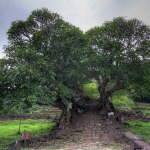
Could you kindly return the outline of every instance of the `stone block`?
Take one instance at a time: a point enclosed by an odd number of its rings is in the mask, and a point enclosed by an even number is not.
[[[150,150],[150,144],[143,141],[134,141],[134,150],[136,148],[137,149],[146,150]]]
[[[143,139],[134,135],[133,134],[129,132],[126,132],[122,134],[126,137],[124,138],[126,138],[131,141],[133,142],[134,141],[143,141]]]

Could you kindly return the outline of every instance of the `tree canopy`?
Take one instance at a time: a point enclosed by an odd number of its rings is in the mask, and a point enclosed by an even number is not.
[[[114,91],[121,89],[125,89],[143,92],[146,95],[149,88],[148,84],[150,80],[149,75],[150,71],[149,69],[150,47],[150,28],[142,22],[136,19],[127,20],[126,18],[122,17],[115,18],[111,21],[106,22],[100,27],[95,27],[91,29],[84,34],[80,29],[63,20],[57,13],[53,13],[44,8],[42,9],[33,11],[29,17],[24,21],[14,21],[7,33],[8,35],[9,44],[5,48],[6,58],[1,60],[1,85],[1,102],[7,104],[7,102],[13,103],[24,102],[28,107],[32,105],[32,103],[36,102],[40,104],[50,104],[57,101],[58,99],[66,103],[73,98],[77,100],[81,99],[79,93],[84,84],[96,80],[99,86],[100,100],[103,107],[107,107],[108,102]],[[103,102],[107,100],[107,104]]]
[[[86,34],[89,38],[89,43],[93,51],[93,55],[90,61],[91,61],[89,70],[91,77],[98,81],[101,94],[106,90],[110,96],[115,90],[124,89],[135,89],[139,88],[139,85],[143,87],[146,85],[149,74],[149,69],[148,64],[149,66],[150,50],[150,28],[140,21],[136,19],[127,20],[123,17],[113,18],[113,21],[106,22],[100,27],[96,27],[89,30]]]
[[[2,86],[3,88],[2,90],[4,94],[1,98],[4,99],[10,99],[14,101],[18,102],[18,99],[25,102],[30,106],[35,100],[44,104],[49,104],[56,100],[57,96],[61,96],[64,101],[76,94],[74,89],[81,84],[84,80],[84,76],[82,73],[82,63],[86,56],[86,39],[82,31],[74,26],[64,21],[58,14],[49,12],[47,9],[33,11],[26,21],[14,21],[11,27],[8,31],[9,46],[8,44],[5,49],[6,55],[6,59],[7,63],[2,67],[2,71],[5,72],[5,77],[8,83]]]

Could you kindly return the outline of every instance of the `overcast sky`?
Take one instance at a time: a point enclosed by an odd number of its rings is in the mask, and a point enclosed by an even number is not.
[[[0,0],[0,58],[4,57],[3,49],[3,45],[7,45],[7,37],[6,33],[7,31],[10,27],[12,21],[19,20],[24,20],[30,15],[31,11],[44,7],[48,8],[51,12],[56,12],[62,16],[64,20],[69,22],[74,25],[78,27],[80,27],[81,30],[86,31],[95,26],[101,26],[105,21],[109,21],[113,19],[115,17],[122,16],[126,16],[128,20],[129,19],[134,18],[141,20],[148,25],[150,25],[150,0]]]

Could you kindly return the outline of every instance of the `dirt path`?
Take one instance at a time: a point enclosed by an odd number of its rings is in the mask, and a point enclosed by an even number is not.
[[[36,147],[29,150],[123,150],[123,146],[124,148],[125,146],[124,144],[112,143],[111,142],[106,144],[107,143],[95,142],[74,142],[70,141],[58,140],[53,140],[55,141],[51,141],[51,142],[41,146],[37,148]]]

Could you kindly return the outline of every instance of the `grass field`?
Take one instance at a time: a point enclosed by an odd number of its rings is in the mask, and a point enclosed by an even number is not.
[[[137,108],[136,112],[137,110],[143,112],[146,116],[146,117],[150,118],[150,103],[136,103],[136,110]]]
[[[17,134],[19,126],[19,120],[3,120],[5,121],[0,121],[0,149],[3,148],[7,148],[10,143],[15,141],[21,139],[21,135],[19,135]],[[23,132],[25,130],[31,132],[31,136],[34,137],[32,136],[37,136],[41,134],[42,132],[44,133],[48,133],[55,125],[55,123],[51,123],[47,120],[41,119],[36,120],[30,119],[26,120],[22,120],[21,123],[21,130],[19,131]]]
[[[21,139],[21,135],[19,135],[17,134],[19,126],[19,120],[3,120],[5,121],[0,121],[0,149],[8,147],[9,144],[17,140]],[[55,125],[55,123],[52,124],[52,123],[47,120],[43,119],[29,119],[27,120],[22,120],[21,123],[21,132],[23,132],[25,130],[31,132],[31,137],[37,136],[41,134],[42,132],[44,133],[48,133]],[[145,140],[146,141],[150,143],[150,123],[143,122],[139,121],[125,121],[125,124],[128,126],[127,129],[129,131],[140,137],[144,138]],[[150,117],[150,104],[140,103],[136,103],[136,108],[139,108],[135,111],[141,111],[146,114],[147,117]]]
[[[141,110],[150,109],[150,103],[135,103],[136,108],[140,109]]]

